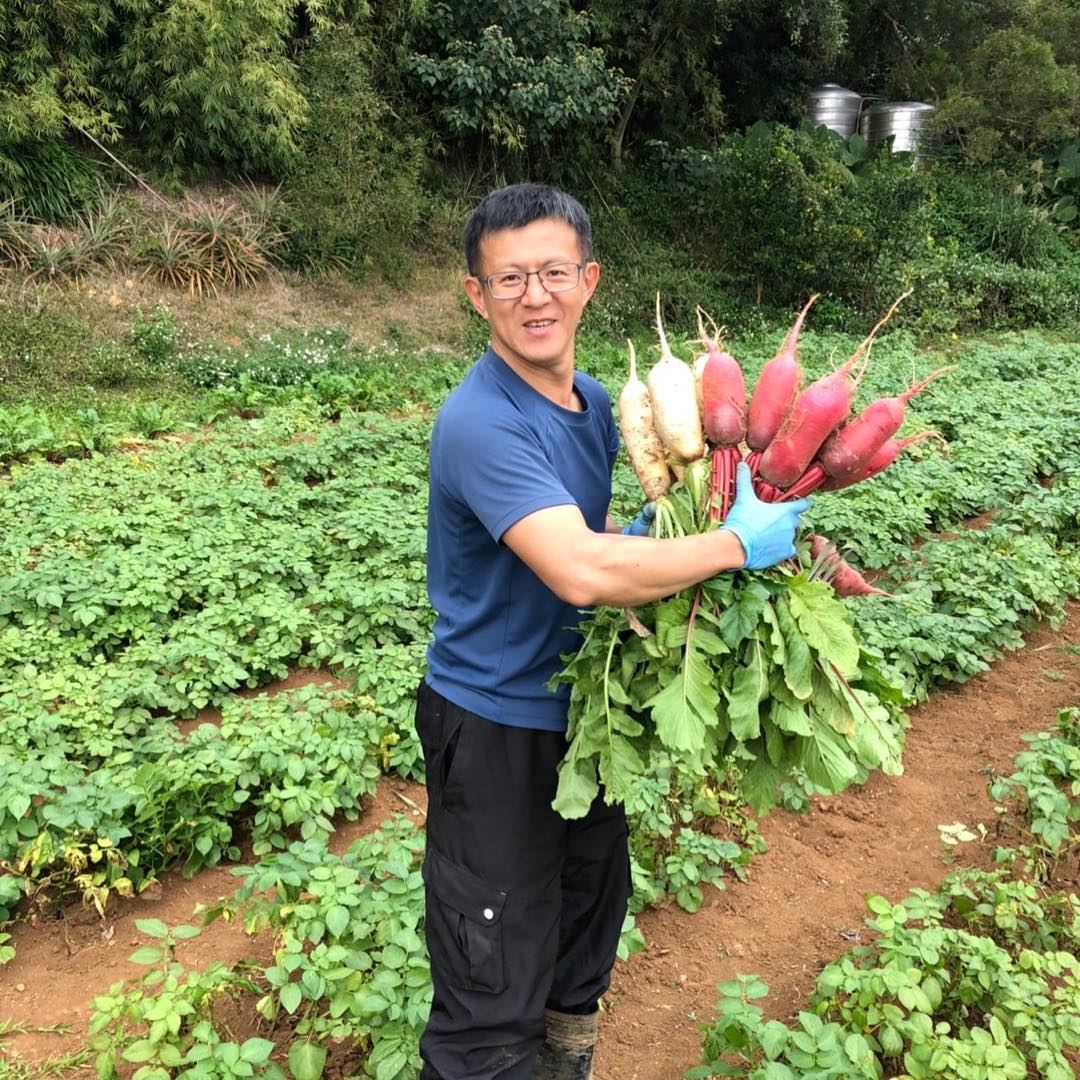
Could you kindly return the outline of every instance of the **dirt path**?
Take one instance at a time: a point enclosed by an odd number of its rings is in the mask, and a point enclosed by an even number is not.
[[[949,870],[937,826],[958,821],[991,823],[995,817],[986,790],[986,770],[1008,771],[1021,747],[1020,734],[1052,727],[1058,708],[1080,704],[1080,662],[1056,650],[1064,644],[1080,645],[1080,605],[1072,604],[1067,622],[1056,632],[1042,627],[1029,636],[1027,647],[1009,655],[964,686],[941,690],[913,712],[901,777],[875,774],[865,786],[816,803],[810,815],[772,814],[761,825],[770,850],[751,864],[748,883],[709,893],[702,910],[692,916],[673,905],[641,915],[638,921],[650,948],[616,971],[603,1022],[597,1080],[675,1080],[700,1059],[700,1023],[712,1019],[717,983],[739,974],[758,974],[769,986],[768,1015],[785,1018],[798,1012],[821,967],[851,946],[865,919],[864,897],[874,891],[898,901],[913,887],[934,888]],[[964,845],[955,854],[958,864],[987,865],[993,842]]]
[[[1037,629],[1025,647],[962,687],[943,690],[913,712],[902,777],[873,776],[866,786],[818,803],[809,815],[772,814],[761,825],[769,850],[751,866],[749,883],[707,893],[703,910],[692,916],[671,905],[638,918],[650,949],[617,969],[602,1024],[597,1080],[676,1080],[699,1058],[699,1023],[711,1018],[717,983],[738,973],[758,973],[771,987],[768,1010],[784,1018],[798,1010],[821,966],[847,948],[864,923],[863,897],[872,890],[898,900],[913,886],[934,887],[947,871],[937,825],[992,820],[985,769],[1008,770],[1020,747],[1019,734],[1049,727],[1058,708],[1080,703],[1080,663],[1056,650],[1064,644],[1080,645],[1080,605],[1074,604],[1060,630]],[[34,1060],[76,1049],[83,1041],[92,998],[117,981],[143,972],[126,958],[141,941],[134,919],[153,916],[173,925],[190,919],[195,906],[231,894],[236,883],[228,868],[216,868],[189,880],[170,873],[150,894],[116,905],[105,920],[77,908],[40,927],[22,926],[15,933],[17,956],[0,974],[0,1019],[42,1027],[70,1023],[70,1035],[28,1033],[1,1040],[0,1047]],[[192,966],[270,955],[270,941],[246,939],[238,928],[218,922],[180,949],[179,959]],[[423,805],[422,789],[389,779],[365,808],[362,818],[337,830],[332,846],[338,851],[396,811],[413,813],[399,793]],[[956,857],[966,864],[986,864],[989,845],[965,844]]]

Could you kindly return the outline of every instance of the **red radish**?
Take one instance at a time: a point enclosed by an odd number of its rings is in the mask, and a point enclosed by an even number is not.
[[[931,437],[940,440],[947,451],[947,445],[939,432],[929,430],[898,440],[890,439],[877,451],[866,465],[859,472],[839,478],[828,478],[822,486],[823,490],[830,491],[839,490],[871,478],[883,471],[895,461],[901,451],[918,442]]]
[[[798,339],[808,311],[820,295],[814,293],[800,312],[779,353],[763,367],[757,382],[749,406],[746,441],[752,450],[762,451],[772,442],[794,402],[801,379],[797,358]]]
[[[649,392],[637,376],[635,348],[629,340],[629,378],[620,394],[618,402],[621,428],[629,457],[647,499],[655,500],[667,494],[671,481],[663,446],[654,428]]]
[[[827,439],[817,457],[828,476],[838,478],[859,472],[870,460],[879,448],[898,431],[904,420],[906,404],[934,380],[955,368],[955,365],[940,369],[895,397],[878,399]]]
[[[816,453],[831,433],[850,414],[851,400],[868,362],[870,348],[877,333],[893,315],[904,294],[870,332],[849,360],[838,369],[816,381],[798,396],[775,438],[763,452],[758,471],[767,481],[780,488],[787,488],[793,485],[805,471]],[[855,369],[861,359],[862,365]]]
[[[701,458],[705,453],[705,446],[696,396],[694,375],[690,367],[671,352],[663,327],[658,292],[656,304],[657,325],[661,350],[661,360],[650,370],[647,381],[654,427],[669,455],[681,462],[690,462]]]
[[[700,337],[707,350],[700,378],[702,418],[707,439],[716,446],[733,447],[743,441],[746,431],[746,389],[743,374],[737,361],[720,347],[719,334],[715,340],[706,333],[701,311],[698,307],[698,324]]]
[[[811,539],[810,552],[812,559],[826,571],[819,575],[827,579],[837,594],[841,596],[854,596],[877,595],[893,598],[891,594],[870,585],[857,570],[850,566],[839,554],[833,542],[819,535],[812,535]]]

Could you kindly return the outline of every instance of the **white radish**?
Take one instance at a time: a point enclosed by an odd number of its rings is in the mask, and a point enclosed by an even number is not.
[[[647,381],[655,429],[670,457],[682,462],[689,462],[701,458],[706,452],[700,412],[698,407],[694,373],[688,364],[673,355],[668,344],[661,319],[660,297],[657,293],[657,327],[660,341],[661,359],[649,372]]]
[[[621,429],[630,460],[647,499],[656,500],[667,494],[671,483],[664,447],[654,428],[653,413],[648,390],[637,374],[634,344],[628,340],[629,354],[629,377],[619,396],[618,404]]]

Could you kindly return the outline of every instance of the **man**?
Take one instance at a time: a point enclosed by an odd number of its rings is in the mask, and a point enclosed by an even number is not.
[[[578,201],[552,188],[522,183],[491,193],[476,208],[465,227],[466,295],[490,327],[491,346],[446,401],[435,424],[430,451],[428,585],[437,620],[415,717],[427,768],[426,930],[435,992],[431,1016],[421,1042],[422,1080],[588,1080],[596,1035],[599,997],[606,991],[631,888],[624,812],[598,799],[583,820],[566,822],[552,810],[557,766],[564,752],[568,694],[544,688],[578,641],[573,627],[594,604],[632,606],[670,595],[727,569],[769,566],[793,554],[793,535],[805,503],[759,504],[743,471],[737,504],[722,530],[665,541],[649,538],[642,518],[625,534],[608,515],[613,467],[619,443],[609,399],[599,382],[575,370],[575,331],[601,272],[591,255],[590,221]]]

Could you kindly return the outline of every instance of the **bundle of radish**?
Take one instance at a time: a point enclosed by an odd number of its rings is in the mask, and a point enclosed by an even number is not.
[[[842,596],[885,596],[842,559],[831,541],[815,536],[799,546],[800,559],[766,572],[722,574],[687,591],[628,612],[602,607],[580,626],[585,641],[551,685],[570,684],[569,747],[560,768],[555,808],[566,817],[583,816],[602,783],[609,802],[631,799],[638,780],[652,770],[673,768],[701,776],[734,761],[740,770],[742,794],[759,813],[776,803],[780,783],[800,771],[822,790],[835,793],[874,769],[899,773],[903,730],[902,695],[881,673],[876,656],[859,647]],[[938,370],[896,397],[879,399],[850,420],[852,402],[877,334],[896,310],[899,299],[843,365],[803,389],[797,354],[799,335],[816,295],[805,304],[777,355],[766,364],[748,401],[743,371],[699,308],[698,333],[705,350],[692,369],[671,351],[656,298],[661,358],[642,386],[631,346],[631,377],[619,401],[624,440],[647,498],[656,501],[653,536],[674,537],[721,527],[734,499],[736,466],[746,459],[759,498],[770,501],[798,498],[818,490],[836,490],[868,480],[892,464],[905,447],[938,434],[929,431],[897,440],[906,402],[949,369]]]

